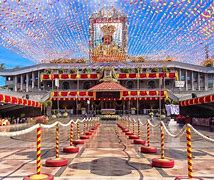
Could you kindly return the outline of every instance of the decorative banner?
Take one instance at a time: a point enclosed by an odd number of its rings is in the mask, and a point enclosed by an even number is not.
[[[54,100],[58,99],[55,97],[57,97],[62,100],[63,100],[63,98],[68,100],[69,99],[73,100],[77,99],[81,99],[85,98],[86,99],[107,100],[121,100],[132,97],[137,98],[139,98],[138,99],[146,96],[147,97],[151,97],[153,101],[154,100],[158,100],[156,99],[160,97],[160,92],[158,91],[151,90],[149,91],[124,91],[119,93],[121,94],[119,98],[114,98],[110,97],[104,98],[100,97],[95,94],[92,94],[96,92],[81,91],[77,92],[78,91],[58,91],[60,92],[55,91],[51,92],[51,96],[53,100]],[[164,91],[161,91],[161,97],[165,97]],[[137,100],[135,99],[134,99],[132,100]],[[65,97],[67,98],[64,98]]]
[[[41,106],[42,105],[38,102],[31,100],[20,98],[12,96],[1,94],[0,95],[0,102],[11,104],[18,105],[22,105],[27,106],[36,107],[40,108]]]
[[[192,99],[190,99],[178,102],[180,103],[180,106],[187,106],[200,104],[213,103],[214,101],[214,94],[212,94],[210,95],[204,96]]]
[[[124,79],[129,78],[134,79],[138,78],[142,79],[151,78],[157,79],[165,77],[167,78],[170,79],[176,79],[176,72],[174,72],[168,73],[168,77],[167,77],[167,73],[163,73],[162,72],[158,73],[155,73],[139,74],[139,77],[138,74],[127,74],[118,74],[118,79]],[[71,74],[54,74],[51,76],[47,74],[42,74],[41,76],[41,80],[55,80],[59,78],[59,80],[74,79],[76,79],[77,77],[77,75]],[[98,75],[96,74],[78,74],[81,76],[78,78],[82,79],[97,79],[98,77]]]

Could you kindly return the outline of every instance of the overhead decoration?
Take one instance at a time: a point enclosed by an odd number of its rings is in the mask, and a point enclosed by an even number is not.
[[[36,62],[48,62],[52,60],[63,59],[91,59],[97,61],[111,60],[124,61],[128,56],[135,57],[143,57],[140,61],[147,60],[163,60],[169,57],[176,60],[190,63],[199,64],[205,59],[204,47],[208,46],[210,57],[212,56],[211,52],[214,52],[214,35],[213,18],[214,4],[213,0],[196,0],[188,1],[180,0],[176,1],[158,0],[145,1],[129,0],[111,0],[107,1],[95,0],[75,0],[71,1],[67,0],[63,1],[56,0],[40,1],[32,1],[28,0],[22,1],[6,1],[0,0],[0,46],[13,51],[22,56],[30,59]],[[108,58],[109,56],[114,58]]]
[[[41,107],[41,103],[33,100],[30,100],[17,97],[7,95],[3,94],[0,94],[0,102],[3,103],[17,105],[29,106],[34,107],[40,108]]]

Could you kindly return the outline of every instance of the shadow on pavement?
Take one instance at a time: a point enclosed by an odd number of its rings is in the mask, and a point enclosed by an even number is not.
[[[69,164],[69,168],[75,169],[86,170],[90,170],[90,172],[97,175],[108,176],[123,176],[131,173],[132,169],[133,170],[139,169],[137,170],[142,170],[151,169],[152,167],[148,164],[141,163],[129,162],[129,164],[127,164],[127,160],[115,157],[106,157],[104,158],[96,159],[90,162],[75,163],[70,165]],[[135,169],[131,166],[134,166],[136,169]]]

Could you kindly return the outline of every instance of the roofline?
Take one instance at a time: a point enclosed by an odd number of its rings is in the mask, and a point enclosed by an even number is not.
[[[6,69],[2,71],[0,71],[0,76],[11,76],[16,75],[23,74],[35,71],[47,69],[63,69],[82,68],[86,68],[90,65],[93,65],[93,69],[94,68],[105,66],[111,66],[120,68],[131,67],[129,68],[140,67],[145,68],[164,67],[173,67],[177,68],[186,69],[199,72],[208,73],[214,73],[214,67],[206,67],[198,65],[191,64],[177,61],[168,61],[158,62],[154,61],[150,62],[134,63],[130,62],[126,61],[128,62],[116,62],[96,63],[92,62],[82,63],[78,63],[62,64],[46,63],[42,63],[24,67],[11,69]]]

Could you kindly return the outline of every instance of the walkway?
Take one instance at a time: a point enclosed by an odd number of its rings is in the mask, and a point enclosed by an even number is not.
[[[167,138],[166,151],[166,156],[170,157],[175,159],[175,168],[169,169],[151,168],[150,163],[152,158],[159,157],[159,151],[156,155],[142,154],[138,152],[140,146],[132,145],[131,140],[127,140],[123,133],[116,127],[115,122],[106,121],[101,123],[100,127],[96,134],[83,146],[81,146],[81,151],[77,154],[65,154],[61,152],[60,156],[69,159],[69,164],[67,167],[55,168],[42,167],[42,172],[55,175],[55,179],[64,180],[72,179],[79,180],[88,179],[86,180],[94,179],[111,180],[109,179],[127,180],[131,179],[132,180],[143,179],[147,180],[172,179],[177,175],[187,175],[186,166],[185,137],[178,139]],[[0,138],[0,178],[21,180],[23,176],[34,173],[36,168],[35,161],[35,132],[34,132],[24,136],[13,138]],[[207,177],[203,179],[213,179],[214,175],[214,149],[213,151],[214,145],[205,141],[193,135],[193,174],[202,177]],[[46,159],[55,155],[54,147],[55,147],[54,139],[55,129],[43,130],[42,147],[43,152],[42,161],[43,163]],[[69,129],[64,128],[63,131],[61,126],[60,146],[62,147],[68,145],[68,135]],[[159,129],[152,131],[152,145],[153,145],[159,148]],[[143,138],[145,139],[145,134],[143,134]],[[141,129],[145,132],[145,128]]]

